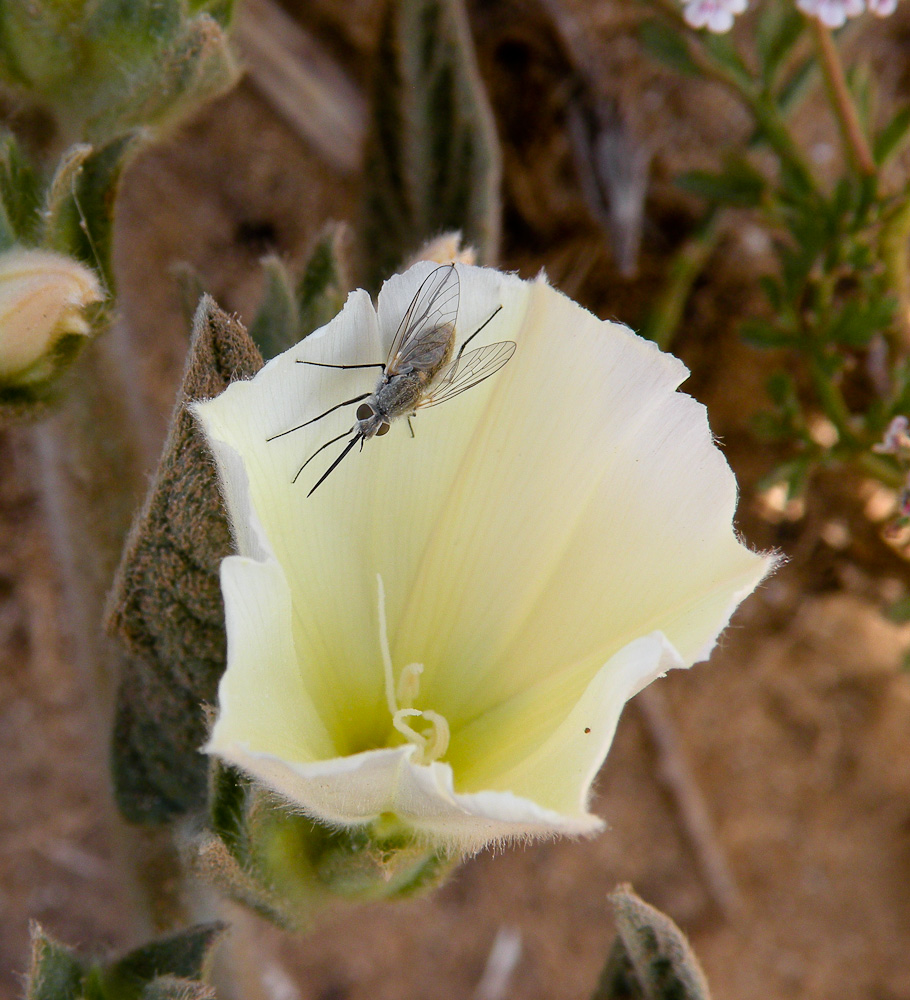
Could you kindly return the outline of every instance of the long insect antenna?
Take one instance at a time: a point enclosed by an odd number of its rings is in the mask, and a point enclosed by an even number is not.
[[[338,409],[351,404],[362,401],[372,395],[372,392],[367,392],[358,396],[335,405],[317,416],[301,424],[267,438],[266,443],[270,442],[314,423]]]
[[[347,365],[340,365],[315,362],[297,359],[295,363],[305,364],[315,366],[346,370],[355,369],[380,368],[385,370],[386,364],[382,362],[365,364]]]
[[[363,439],[363,435],[358,432],[351,439],[340,454],[320,478],[307,494],[309,498],[315,491],[335,469],[351,450],[358,441]]]
[[[297,472],[292,480],[292,485],[296,482],[302,472],[316,456],[330,446],[343,438],[354,430],[354,425],[346,431],[322,445],[306,460]]]

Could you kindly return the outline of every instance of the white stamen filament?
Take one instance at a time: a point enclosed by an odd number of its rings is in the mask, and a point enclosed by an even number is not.
[[[377,573],[378,591],[379,635],[384,672],[385,694],[394,729],[418,748],[419,752],[415,759],[417,764],[428,765],[441,758],[447,750],[450,737],[450,730],[446,719],[438,713],[430,710],[420,710],[412,707],[419,694],[420,678],[424,668],[421,663],[410,663],[402,669],[396,689],[393,666],[388,638],[384,587],[381,575]],[[406,722],[407,718],[421,718],[430,725],[422,734]]]

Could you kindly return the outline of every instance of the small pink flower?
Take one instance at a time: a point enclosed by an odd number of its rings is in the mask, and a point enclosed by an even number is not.
[[[843,26],[848,18],[852,18],[858,16],[864,12],[865,6],[864,0],[797,0],[797,6],[805,14],[816,18],[829,28],[839,28]],[[884,0],[885,4],[890,0]]]
[[[897,4],[897,0],[867,0],[868,7],[869,11],[879,17],[885,17],[891,15],[896,10]]]
[[[744,12],[747,5],[747,0],[683,0],[685,5],[684,18],[689,25],[694,28],[706,28],[715,33],[725,33],[732,27],[735,16]]]

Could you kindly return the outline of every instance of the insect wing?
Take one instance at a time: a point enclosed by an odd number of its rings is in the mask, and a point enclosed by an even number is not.
[[[512,358],[517,345],[509,340],[488,345],[469,351],[443,369],[435,386],[418,404],[418,408],[438,405],[475,386],[500,370]]]
[[[389,374],[394,374],[409,365],[421,369],[420,359],[426,355],[438,357],[452,339],[458,312],[460,295],[460,282],[454,263],[435,268],[423,282],[411,302],[402,320],[391,346],[386,367]]]

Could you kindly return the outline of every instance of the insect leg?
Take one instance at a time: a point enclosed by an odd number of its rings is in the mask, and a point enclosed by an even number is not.
[[[416,438],[415,437],[413,427],[411,422],[413,414],[409,414],[407,418],[410,432],[412,439]]]
[[[341,462],[359,440],[363,437],[360,433],[356,433],[348,443],[343,450],[317,482],[311,489],[307,495],[309,498],[315,491]]]
[[[459,360],[468,344],[487,326],[503,307],[499,305],[483,324],[462,343],[456,356],[454,362]]]
[[[297,479],[309,463],[320,453],[328,447],[345,437],[349,433],[354,430],[354,426],[346,431],[322,445],[305,461],[293,478],[292,483],[296,483]]]
[[[387,364],[383,363],[357,364],[355,365],[339,365],[307,361],[297,359],[296,363],[306,364],[316,366],[340,369],[355,369],[378,368],[385,370]]]
[[[281,437],[314,423],[336,410],[344,406],[361,401],[372,395],[372,392],[367,392],[358,396],[335,405],[318,416],[307,421],[301,424],[267,438],[265,442],[270,442]]]

